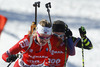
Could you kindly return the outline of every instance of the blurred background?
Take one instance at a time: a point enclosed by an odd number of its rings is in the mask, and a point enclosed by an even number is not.
[[[99,42],[100,44],[100,37],[99,39],[100,33],[100,0],[7,0],[0,0],[0,15],[2,15],[6,17],[8,19],[3,30],[1,34],[0,41],[0,67],[5,67],[9,64],[2,60],[2,54],[15,44],[26,34],[27,34],[30,29],[30,27],[33,21],[35,21],[35,8],[33,6],[34,2],[40,1],[40,8],[37,9],[38,13],[37,19],[38,23],[41,19],[47,19],[49,22],[48,12],[47,14],[47,9],[45,8],[45,4],[49,2],[51,2],[51,4],[50,13],[52,22],[56,20],[63,20],[68,26],[72,31],[73,32],[73,36],[78,37],[80,37],[78,29],[79,27],[84,26],[86,28],[87,34],[86,34],[87,36],[91,41],[93,45],[93,49],[91,50],[84,50],[84,57],[85,67],[100,67],[100,61],[99,63],[100,57],[100,53],[99,51],[100,47]],[[81,49],[76,47],[76,55],[74,56],[70,56],[68,60],[67,65],[66,67],[82,67],[82,51]],[[13,63],[14,64],[13,62],[10,67],[13,67]]]

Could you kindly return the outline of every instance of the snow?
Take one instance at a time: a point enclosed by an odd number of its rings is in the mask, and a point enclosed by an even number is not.
[[[50,11],[52,22],[58,19],[61,20],[65,21],[68,25],[69,27],[73,32],[73,36],[80,37],[78,29],[80,26],[84,26],[86,28],[87,34],[87,35],[92,42],[93,46],[93,49],[91,50],[84,50],[84,57],[85,67],[100,67],[100,61],[99,63],[100,57],[100,53],[99,51],[100,47],[99,42],[100,44],[100,37],[99,39],[100,31],[100,4],[100,0],[41,0],[40,1],[40,8],[38,8],[38,21],[40,21],[42,19],[47,19],[49,22],[47,10],[45,7],[45,4],[49,2],[51,2],[51,6]],[[32,6],[34,2],[36,2],[40,0],[9,0],[8,1],[4,0],[0,0],[0,13],[8,18],[7,24],[6,24],[4,29],[1,35],[0,40],[0,67],[5,67],[9,64],[2,60],[2,54],[6,51],[21,39],[26,34],[27,34],[30,29],[30,26],[33,21],[34,21],[35,11],[34,7]],[[76,55],[74,56],[70,56],[68,60],[67,65],[66,67],[82,67],[82,51],[81,49],[76,47]],[[14,64],[13,62],[10,67],[13,67],[13,63]]]

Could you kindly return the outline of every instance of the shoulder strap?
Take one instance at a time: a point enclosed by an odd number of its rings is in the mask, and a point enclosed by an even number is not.
[[[26,51],[22,53],[22,55],[27,52],[30,48],[33,41],[33,35],[30,36],[30,41],[29,46]]]
[[[49,51],[51,51],[51,49],[52,49],[50,40],[48,41]]]

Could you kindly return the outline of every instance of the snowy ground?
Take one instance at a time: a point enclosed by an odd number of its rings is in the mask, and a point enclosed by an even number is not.
[[[93,49],[91,50],[84,50],[85,63],[85,67],[100,67],[100,61],[99,63],[100,57],[100,53],[99,51],[100,47],[99,42],[100,44],[100,37],[99,39],[100,31],[100,0],[39,0],[41,1],[40,8],[38,8],[38,21],[40,21],[42,19],[47,19],[48,21],[48,15],[45,6],[46,3],[51,2],[51,4],[52,8],[50,9],[51,17],[52,21],[54,21],[58,19],[65,21],[69,26],[69,27],[73,32],[73,36],[79,37],[79,33],[78,29],[80,26],[84,26],[85,27],[87,31],[87,35],[90,39],[91,40],[93,45]],[[7,0],[9,1],[4,0],[0,0],[0,13],[8,18],[7,24],[6,24],[3,32],[2,33],[0,40],[0,67],[5,67],[9,64],[3,61],[1,57],[4,52],[6,51],[17,42],[26,34],[27,34],[30,28],[32,21],[34,21],[34,7],[32,6],[34,2],[39,1],[37,0]],[[74,56],[70,56],[66,67],[82,67],[82,60],[81,53],[81,49],[76,47],[76,55]],[[11,64],[11,67],[13,67],[13,64]]]

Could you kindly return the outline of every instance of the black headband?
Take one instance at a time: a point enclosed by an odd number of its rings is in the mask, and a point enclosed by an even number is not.
[[[61,24],[53,24],[53,32],[65,32],[65,25]]]

